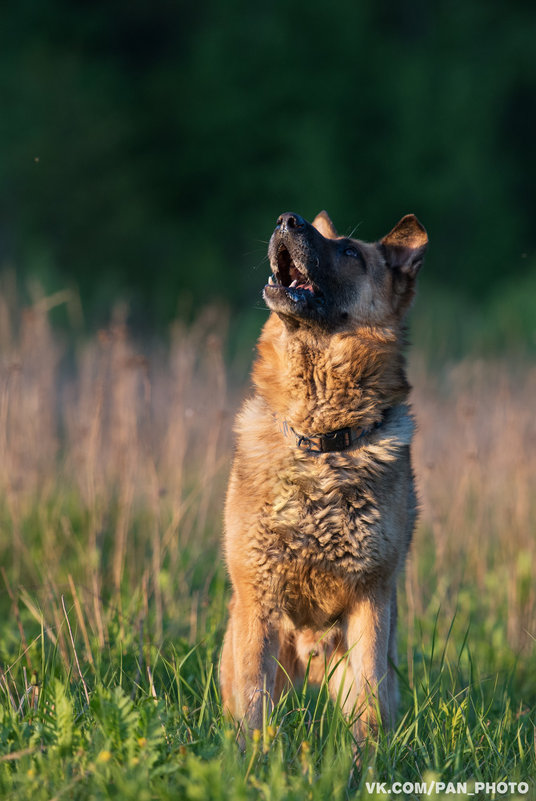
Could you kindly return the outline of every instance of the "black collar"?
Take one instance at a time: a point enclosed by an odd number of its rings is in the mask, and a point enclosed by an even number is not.
[[[368,428],[360,427],[347,427],[339,429],[326,433],[319,433],[308,436],[301,435],[297,432],[285,421],[280,421],[276,415],[273,415],[276,421],[279,429],[284,436],[295,439],[296,447],[309,453],[319,454],[320,453],[343,451],[351,447],[364,437],[382,425],[384,421],[384,417]]]

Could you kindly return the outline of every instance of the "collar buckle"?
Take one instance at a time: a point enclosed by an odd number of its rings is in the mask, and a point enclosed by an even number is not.
[[[296,446],[301,449],[309,453],[320,453],[324,452],[321,446],[321,440],[319,436],[308,437],[304,435],[299,435],[293,429],[293,432],[296,438]],[[317,440],[320,439],[320,443],[317,443],[313,440]],[[315,444],[320,444],[320,447],[314,447]]]

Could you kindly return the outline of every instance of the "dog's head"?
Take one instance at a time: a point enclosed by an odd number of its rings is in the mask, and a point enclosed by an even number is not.
[[[312,224],[296,213],[285,213],[280,216],[269,244],[268,254],[272,272],[263,294],[267,306],[290,326],[311,325],[333,330],[339,330],[361,325],[383,325],[401,320],[409,307],[414,296],[417,273],[422,263],[428,240],[426,231],[414,215],[406,215],[380,242],[368,243],[352,238],[339,236],[327,214],[324,210],[318,214]]]

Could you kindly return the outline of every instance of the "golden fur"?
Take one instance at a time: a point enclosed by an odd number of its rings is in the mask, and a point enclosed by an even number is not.
[[[221,662],[221,686],[225,707],[235,718],[245,719],[250,728],[260,728],[267,698],[274,702],[287,682],[309,670],[309,679],[321,682],[329,666],[329,690],[353,719],[357,741],[378,728],[377,708],[385,727],[393,723],[396,711],[396,583],[410,543],[417,511],[410,460],[413,424],[407,401],[409,391],[403,354],[404,316],[413,298],[415,279],[427,242],[426,233],[413,215],[406,216],[381,242],[370,244],[338,236],[324,211],[310,225],[297,215],[282,215],[270,244],[270,258],[277,280],[265,288],[265,299],[272,311],[260,338],[253,373],[254,394],[244,405],[236,421],[237,444],[225,509],[225,554],[234,591]],[[281,420],[303,435],[326,433],[348,426],[370,427],[381,422],[348,450],[317,454],[305,452],[279,430]],[[297,290],[289,283],[297,275]]]

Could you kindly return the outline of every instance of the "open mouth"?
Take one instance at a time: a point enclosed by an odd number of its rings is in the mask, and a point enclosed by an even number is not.
[[[282,287],[291,290],[297,290],[316,296],[318,292],[309,277],[295,263],[289,251],[285,245],[281,244],[277,252],[276,262],[273,266],[273,273],[268,280],[268,286]]]

